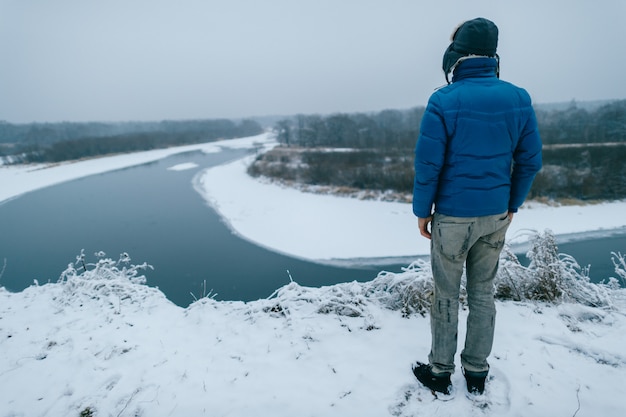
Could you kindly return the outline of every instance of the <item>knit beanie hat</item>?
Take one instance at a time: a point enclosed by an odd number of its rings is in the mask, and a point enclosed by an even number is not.
[[[484,18],[477,18],[462,23],[455,31],[452,36],[452,42],[446,50],[443,57],[443,68],[447,81],[449,72],[451,71],[459,59],[471,55],[494,57],[497,58],[498,28],[492,21]]]

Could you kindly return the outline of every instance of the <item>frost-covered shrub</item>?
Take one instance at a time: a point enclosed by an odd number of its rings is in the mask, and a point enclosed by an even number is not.
[[[105,305],[118,308],[122,300],[127,300],[132,303],[137,302],[156,290],[145,285],[147,279],[139,272],[153,267],[145,263],[138,265],[131,264],[131,260],[128,254],[123,253],[117,261],[107,258],[105,252],[98,252],[94,255],[98,259],[96,263],[86,263],[84,252],[76,257],[76,262],[68,264],[67,268],[62,273],[58,281],[63,287],[63,292],[60,301],[65,304],[81,304],[88,300],[96,300]]]
[[[512,300],[519,301],[528,298],[525,294],[525,282],[527,281],[528,269],[520,263],[516,255],[512,252],[508,246],[505,246],[501,255],[499,269],[496,276],[494,286],[495,298],[502,300]]]
[[[319,313],[356,317],[368,317],[368,307],[372,304],[400,312],[406,317],[416,314],[426,315],[430,308],[433,291],[432,273],[430,261],[421,259],[412,263],[400,273],[382,272],[372,281],[360,283],[356,282],[335,285],[317,289],[302,287],[293,282],[277,291],[266,306],[266,311],[272,314],[287,315],[291,309],[298,309],[305,304]],[[573,257],[559,253],[555,238],[550,230],[532,236],[530,249],[527,255],[530,260],[529,266],[522,265],[512,251],[507,247],[503,250],[494,286],[496,300],[539,301],[553,303],[569,302],[596,307],[612,306],[611,291],[620,285],[614,283],[613,285],[591,283],[586,269],[581,268]],[[466,280],[465,274],[461,280],[460,301],[462,307],[467,307]],[[616,255],[616,268],[620,268],[621,274],[626,270],[624,257]]]
[[[419,258],[400,273],[382,271],[373,281],[344,283],[320,288],[306,288],[293,282],[279,289],[267,299],[253,303],[249,306],[279,317],[290,317],[294,311],[309,314],[331,314],[350,317],[361,317],[374,327],[370,307],[374,306],[399,311],[406,317],[416,314],[425,315],[430,308],[433,291],[432,272],[430,262]],[[503,251],[500,260],[500,266],[495,282],[495,295],[497,299],[522,301],[531,300],[558,303],[565,301],[596,307],[612,306],[612,291],[620,286],[618,279],[612,279],[606,284],[595,284],[590,282],[587,271],[579,266],[571,256],[559,253],[555,238],[550,230],[532,236],[528,257],[531,261],[529,267],[523,266],[507,246]],[[134,265],[127,254],[122,254],[117,262],[107,257],[103,252],[96,253],[97,263],[85,263],[85,255],[81,252],[74,263],[70,263],[59,279],[62,290],[56,300],[65,305],[81,305],[87,301],[118,312],[122,304],[135,304],[140,308],[149,297],[165,298],[158,289],[145,286],[146,278],[140,272],[152,267],[146,263]],[[621,253],[613,253],[613,260],[617,274],[622,283],[626,283],[626,260]],[[467,304],[465,285],[467,277],[463,276],[460,291],[460,302],[464,308]],[[206,297],[197,302],[209,302]]]
[[[432,290],[432,275],[429,261],[417,260],[407,267],[402,273],[381,272],[374,280],[366,282],[358,282],[342,283],[320,288],[311,288],[303,287],[293,282],[277,290],[265,303],[263,311],[272,315],[281,316],[288,316],[292,310],[312,309],[317,313],[353,317],[363,317],[367,320],[369,316],[368,307],[373,304],[393,310],[400,310],[405,317],[417,313],[424,315],[430,309]]]
[[[275,291],[266,301],[263,311],[272,315],[281,316],[288,316],[291,310],[302,310],[304,306],[308,310],[313,309],[316,313],[327,314],[336,314],[341,316],[358,317],[365,316],[365,304],[369,301],[365,293],[365,288],[363,283],[354,282],[337,284],[330,286],[318,288],[303,287],[292,281],[291,283]]]
[[[494,284],[495,295],[496,299],[517,301],[530,300],[553,301],[561,298],[561,285],[557,285],[557,281],[560,281],[560,276],[557,272],[559,262],[556,250],[556,243],[550,234],[544,239],[545,235],[537,234],[531,238],[532,247],[526,255],[532,261],[528,267],[522,265],[514,253],[506,245],[501,255],[499,268]]]
[[[398,274],[387,272],[381,272],[377,278],[370,282],[365,284],[367,287],[366,293],[368,297],[374,298],[380,303],[388,308],[401,311],[403,316],[407,317],[416,313],[423,315],[430,309],[432,295],[433,291],[432,274],[430,262],[420,259],[409,265],[402,274]]]
[[[614,286],[619,286],[620,281],[622,286],[626,286],[626,260],[625,256],[620,253],[622,252],[611,252],[611,259],[613,263],[615,268],[615,272],[618,277],[617,279],[613,278],[614,282],[609,282]]]
[[[574,258],[570,255],[559,253],[555,237],[549,229],[542,233],[538,233],[531,238],[531,247],[527,254],[530,261],[529,267],[525,267],[520,264],[515,255],[507,249],[504,250],[495,284],[495,296],[500,299],[525,300],[536,300],[557,303],[564,301],[574,302],[590,306],[611,306],[611,285],[591,283],[588,274],[588,270],[581,268]]]
[[[615,282],[607,284],[590,282],[587,269],[581,268],[574,258],[570,255],[559,253],[555,237],[549,229],[542,233],[537,233],[531,239],[531,247],[527,255],[531,262],[527,267],[522,265],[514,253],[507,247],[502,251],[499,268],[495,281],[495,299],[506,300],[527,301],[531,300],[558,303],[565,301],[591,306],[604,307],[612,305],[611,290],[620,286]],[[419,260],[410,265],[402,274],[396,274],[383,272],[374,280],[365,284],[367,298],[374,298],[388,308],[401,311],[405,317],[415,313],[423,315],[430,309],[433,290],[431,265],[429,261]],[[613,254],[617,273],[622,280],[626,280],[626,259],[620,254]],[[466,278],[464,273],[460,290],[460,302],[463,307],[467,306]]]
[[[526,283],[533,283],[526,287],[527,297],[531,299],[554,302],[562,298],[563,294],[566,269],[559,256],[558,249],[555,236],[550,231],[546,230],[543,234],[539,233],[534,236],[531,241],[532,245],[526,256],[530,259],[529,271],[531,280]]]

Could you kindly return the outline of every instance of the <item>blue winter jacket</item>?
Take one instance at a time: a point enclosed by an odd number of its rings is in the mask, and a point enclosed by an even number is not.
[[[433,211],[446,215],[460,217],[476,217],[516,211],[521,206],[542,163],[540,138],[535,115],[528,93],[523,89],[501,80],[496,75],[497,62],[494,58],[478,57],[462,61],[455,70],[452,84],[437,90],[430,98],[421,123],[420,133],[415,150],[415,172],[413,210],[417,217],[429,217]]]

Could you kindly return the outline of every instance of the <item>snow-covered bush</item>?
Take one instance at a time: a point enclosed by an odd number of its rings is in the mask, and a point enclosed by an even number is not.
[[[533,236],[531,249],[528,251],[527,256],[530,260],[530,264],[528,268],[530,280],[526,282],[533,285],[527,285],[528,298],[553,302],[559,300],[563,295],[566,270],[566,265],[562,262],[558,252],[558,248],[555,236],[549,231],[545,231],[543,234],[539,233]]]
[[[527,255],[531,263],[527,266],[522,265],[513,252],[507,247],[502,252],[499,269],[495,282],[495,295],[498,300],[537,301],[553,303],[570,302],[595,307],[608,307],[612,305],[611,293],[619,284],[590,283],[587,269],[581,268],[572,256],[559,253],[555,238],[550,230],[532,236],[530,249]],[[372,281],[360,283],[356,282],[335,285],[318,289],[310,289],[299,286],[293,282],[277,291],[271,298],[271,302],[266,309],[268,313],[284,315],[288,310],[304,303],[317,306],[317,313],[331,313],[345,316],[360,317],[367,317],[369,304],[374,303],[385,308],[400,311],[404,317],[416,314],[425,315],[430,308],[433,290],[431,266],[429,261],[419,259],[399,273],[382,272]],[[460,301],[462,306],[467,306],[467,299],[465,285],[467,277],[463,276],[460,291]],[[623,275],[626,270],[624,257],[615,254],[616,272],[618,268]]]
[[[621,286],[613,279],[607,283],[591,283],[587,269],[581,268],[573,257],[559,252],[555,237],[549,229],[542,233],[537,233],[531,239],[531,247],[527,255],[531,263],[527,266],[522,265],[516,255],[506,246],[502,253],[499,268],[495,283],[495,298],[501,300],[531,301],[541,301],[553,303],[570,302],[597,307],[608,307],[612,305],[611,291]],[[382,273],[374,280],[363,285],[367,287],[365,294],[370,298],[375,298],[388,308],[399,310],[406,316],[416,313],[424,315],[430,307],[433,288],[431,266],[428,261],[420,260],[410,265],[402,274]],[[613,253],[613,259],[617,273],[622,280],[622,284],[626,283],[626,259],[620,254]],[[466,287],[466,277],[463,275],[460,293],[460,301],[463,306],[467,304]]]
[[[575,302],[585,305],[603,307],[611,305],[610,292],[613,286],[601,283],[597,284],[590,281],[587,269],[581,268],[574,258],[570,255],[559,253],[555,237],[549,229],[533,236],[531,240],[531,247],[527,254],[531,264],[527,267],[522,266],[516,256],[507,249],[504,250],[495,285],[496,297],[501,299],[524,300],[536,300],[556,303],[564,301]]]
[[[400,310],[403,316],[407,317],[415,313],[420,313],[423,317],[430,308],[433,289],[431,263],[420,259],[411,264],[400,274],[385,272],[381,272],[377,278],[370,282],[363,284],[367,287],[366,291],[367,297],[374,298],[383,305],[394,310]]]
[[[374,305],[400,312],[406,317],[416,314],[425,315],[430,308],[433,289],[431,264],[428,260],[418,259],[399,273],[383,271],[372,281],[343,283],[320,288],[306,288],[293,282],[279,289],[266,300],[260,300],[254,306],[271,315],[288,316],[294,310],[353,317],[370,317],[369,306]],[[523,265],[507,246],[502,252],[499,269],[495,282],[495,297],[501,300],[530,301],[540,301],[552,303],[571,302],[596,307],[607,307],[612,305],[612,291],[620,287],[620,282],[613,278],[606,283],[591,283],[587,271],[579,266],[573,257],[559,253],[555,238],[550,230],[532,236],[530,249],[527,255],[531,263],[527,266]],[[59,282],[64,288],[58,300],[64,304],[80,305],[84,302],[97,302],[108,308],[119,309],[122,303],[137,304],[151,296],[165,297],[157,289],[146,286],[146,278],[139,272],[153,267],[145,263],[138,265],[131,264],[129,254],[122,254],[119,260],[114,261],[101,252],[96,253],[97,263],[85,263],[85,256],[82,252],[61,275]],[[612,253],[616,272],[622,283],[626,283],[626,260],[621,253]],[[465,287],[466,277],[463,275],[460,293],[461,306],[466,306],[467,300]]]
[[[266,300],[261,303],[263,311],[275,316],[289,316],[293,310],[306,311],[323,314],[336,314],[340,316],[357,317],[367,316],[367,309],[366,305],[372,301],[366,297],[364,284],[356,282],[342,283],[319,288],[304,287],[292,281],[291,283],[277,290]]]
[[[611,252],[611,258],[615,268],[615,272],[618,276],[618,279],[614,279],[614,282],[611,283],[618,286],[621,281],[622,286],[626,286],[626,259],[624,255],[620,252]]]
[[[64,304],[81,304],[88,300],[97,300],[105,306],[119,308],[122,301],[127,301],[135,303],[143,299],[151,293],[158,292],[157,289],[146,286],[146,278],[139,272],[153,267],[145,263],[138,265],[131,264],[131,259],[127,253],[122,253],[117,261],[107,258],[104,252],[96,252],[97,263],[86,263],[84,252],[82,251],[76,258],[76,262],[69,264],[66,270],[62,272],[58,281],[64,288],[59,300]]]

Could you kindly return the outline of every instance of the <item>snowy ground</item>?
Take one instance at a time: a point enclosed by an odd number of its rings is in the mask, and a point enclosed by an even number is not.
[[[342,416],[617,416],[624,415],[623,384],[626,374],[623,334],[626,330],[626,302],[623,290],[614,292],[613,308],[594,308],[571,304],[550,306],[539,303],[499,302],[496,340],[491,358],[492,370],[485,398],[487,407],[465,398],[460,371],[452,376],[457,392],[453,401],[439,401],[416,383],[409,369],[414,360],[425,360],[430,346],[429,319],[416,314],[407,318],[367,292],[368,283],[351,283],[322,288],[303,288],[292,282],[270,299],[246,303],[202,299],[185,309],[170,303],[159,290],[92,270],[89,278],[80,275],[64,282],[31,287],[15,294],[0,287],[0,417],[35,416]],[[222,213],[236,232],[249,239],[283,252],[314,259],[408,256],[427,253],[427,242],[419,238],[409,205],[352,200],[305,194],[246,178],[242,161],[209,170],[195,179],[196,188]],[[0,202],[38,188],[79,177],[146,162],[188,149],[219,151],[219,146],[253,146],[254,142],[272,146],[270,138],[262,137],[112,157],[50,167],[0,167]],[[625,227],[624,202],[582,207],[553,208],[535,205],[520,211],[513,222],[512,236],[522,236],[524,230],[550,228],[558,234],[604,231]],[[395,280],[411,280],[416,272],[409,271],[390,277]],[[357,313],[345,315],[336,305],[348,305]],[[459,340],[463,340],[465,326],[460,326]],[[171,169],[188,169],[185,164]],[[461,323],[468,312],[461,311]]]
[[[571,304],[548,306],[537,303],[498,303],[497,337],[491,359],[492,371],[482,403],[474,403],[465,397],[461,372],[452,375],[457,394],[450,402],[438,400],[416,383],[409,368],[414,360],[426,360],[429,346],[429,318],[416,315],[406,318],[374,297],[366,297],[365,285],[357,283],[310,289],[291,283],[271,299],[248,303],[201,300],[184,309],[171,303],[158,290],[144,285],[99,280],[93,283],[75,280],[30,288],[16,294],[0,289],[0,416],[252,416],[462,416],[623,416],[623,383],[626,371],[623,337],[626,327],[623,302],[613,310],[592,308]],[[358,312],[343,316],[331,308],[342,301]],[[460,326],[460,339],[464,337],[464,325]]]

